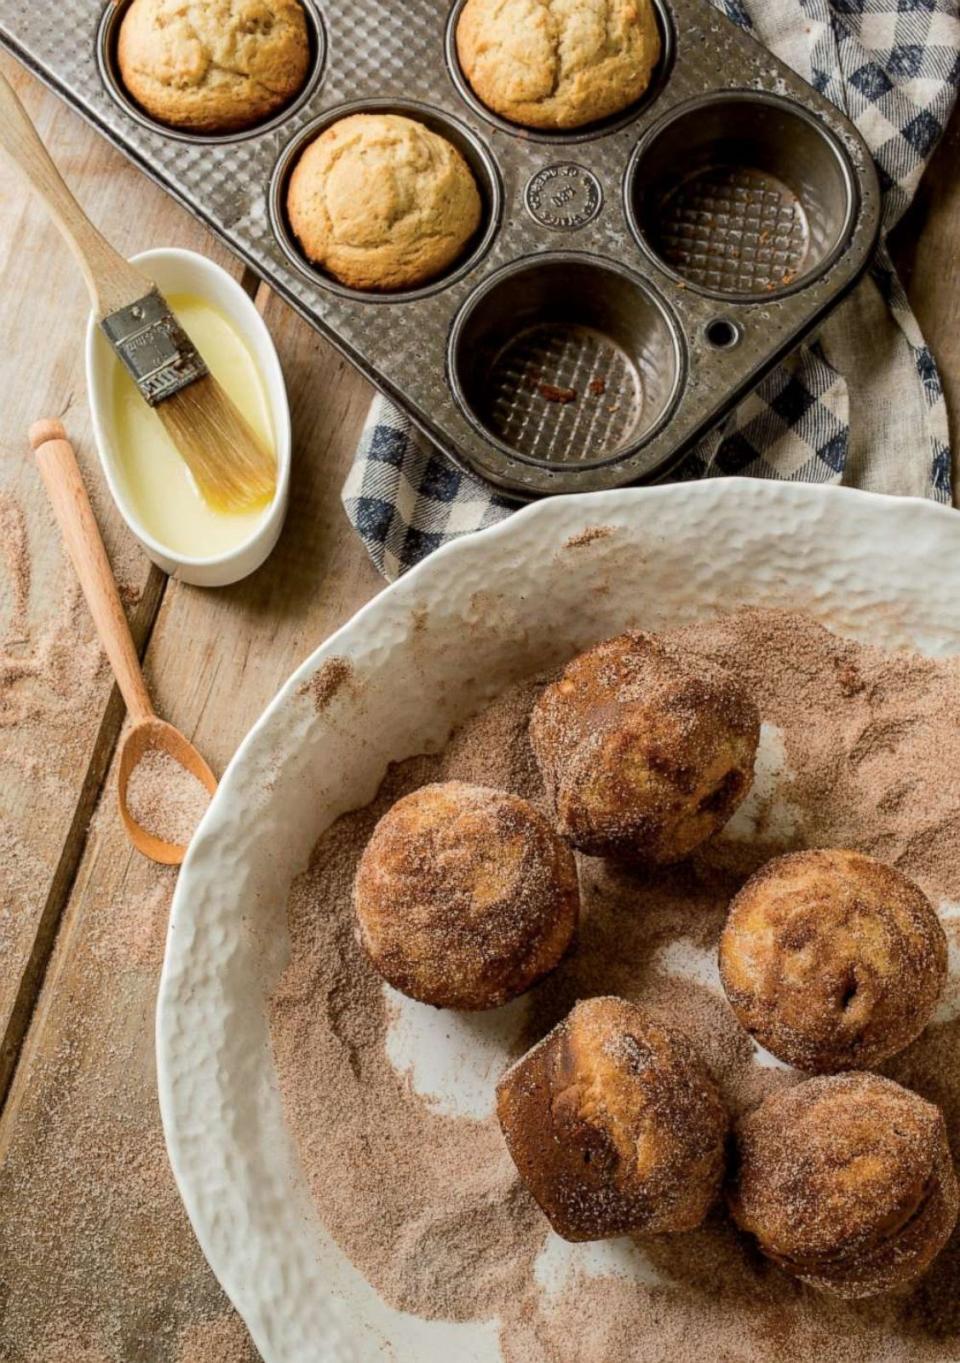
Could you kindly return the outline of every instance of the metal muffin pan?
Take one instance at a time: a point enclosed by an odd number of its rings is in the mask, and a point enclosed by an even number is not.
[[[613,262],[574,252],[553,252],[507,265],[472,294],[455,320],[449,344],[448,371],[455,397],[479,434],[509,458],[520,452],[530,463],[548,471],[577,462],[579,469],[598,468],[641,448],[668,420],[685,377],[683,337],[669,308],[642,277]]]
[[[629,166],[625,187],[627,216],[635,235],[655,263],[712,296],[746,302],[799,289],[823,274],[848,246],[858,207],[859,188],[841,145],[807,110],[751,93],[710,95],[681,107],[651,130],[638,145]]]
[[[0,41],[200,218],[387,393],[448,456],[519,498],[613,487],[663,477],[690,447],[811,331],[853,285],[868,263],[879,229],[881,194],[868,148],[842,113],[703,0],[655,0],[665,51],[648,93],[633,108],[590,128],[554,133],[516,128],[477,102],[457,65],[454,32],[462,0],[306,0],[315,60],[307,87],[291,105],[259,127],[219,138],[179,133],[154,123],[126,96],[115,68],[115,34],[127,0],[97,10],[88,0],[0,0]],[[476,237],[446,276],[401,294],[357,293],[312,268],[286,226],[286,180],[305,141],[339,115],[364,109],[407,112],[455,141],[474,169],[484,201],[484,218]]]

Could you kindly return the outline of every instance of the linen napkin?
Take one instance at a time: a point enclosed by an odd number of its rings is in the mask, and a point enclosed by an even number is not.
[[[871,490],[951,502],[949,435],[943,391],[934,357],[924,342],[886,248],[886,236],[909,205],[928,160],[949,119],[960,82],[960,18],[957,0],[711,0],[714,6],[755,37],[846,113],[868,143],[877,165],[884,199],[881,242],[867,275],[824,324],[815,341],[802,346],[688,455],[671,480],[732,475],[851,485]],[[459,469],[422,437],[398,408],[380,396],[374,399],[342,495],[346,512],[379,570],[391,581],[451,538],[492,525],[510,515],[520,504]]]

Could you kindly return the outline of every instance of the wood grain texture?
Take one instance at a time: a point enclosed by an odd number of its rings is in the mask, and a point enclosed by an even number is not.
[[[139,660],[110,564],[93,512],[74,451],[61,424],[57,422],[43,421],[31,424],[29,434],[36,465],[50,501],[61,535],[125,704],[128,716],[138,722],[153,717],[153,709],[143,678]]]
[[[11,158],[30,187],[43,203],[73,254],[86,284],[92,309],[98,317],[103,317],[145,296],[150,290],[150,281],[124,258],[103,236],[82,210],[57,169],[18,97],[0,70],[0,147]]]
[[[0,1126],[0,1354],[5,1363],[251,1363],[255,1356],[242,1327],[202,1260],[167,1167],[156,1103],[153,1052],[153,1008],[175,871],[147,863],[128,847],[115,811],[115,746],[122,715],[25,446],[26,427],[37,415],[65,412],[138,640],[151,633],[145,667],[157,710],[186,731],[220,773],[246,730],[296,663],[382,585],[341,513],[339,490],[369,396],[367,385],[286,307],[262,289],[258,299],[276,340],[293,402],[295,455],[290,517],[274,557],[249,581],[214,593],[170,583],[146,565],[109,502],[96,469],[84,403],[80,340],[87,305],[73,264],[39,209],[28,203],[0,162],[0,280],[3,334],[17,339],[13,352],[0,351],[3,460],[0,466],[0,551],[8,560],[0,600],[0,816],[9,832],[0,893],[0,1030],[17,1037],[44,982]],[[124,251],[162,244],[192,245],[223,261],[226,255],[202,230],[38,86],[0,58],[78,195]],[[957,120],[894,244],[922,324],[941,361],[954,421],[960,408],[960,345],[952,325],[960,294],[960,188],[953,170],[960,133]],[[36,755],[43,743],[59,753],[56,778],[40,780]],[[55,949],[43,981],[48,948],[59,925]]]
[[[51,970],[0,1128],[0,1263],[17,1266],[7,1281],[6,1321],[0,1327],[0,1344],[38,1360],[82,1321],[95,1363],[180,1363],[201,1359],[221,1363],[253,1357],[201,1257],[166,1167],[154,1085],[153,1008],[173,875],[131,852],[113,810],[115,770],[111,770],[65,918]],[[266,309],[293,399],[296,458],[291,515],[274,556],[252,579],[216,593],[170,583],[145,657],[148,682],[158,707],[222,769],[243,735],[284,679],[309,651],[377,590],[380,581],[342,516],[338,494],[370,395],[365,383],[284,306],[272,300]]]
[[[116,759],[103,771],[115,745],[119,708],[114,699],[106,735],[93,730],[64,779],[65,815],[76,802],[84,772],[93,776],[86,807],[100,795],[0,1130],[0,1356],[31,1363],[237,1363],[255,1357],[245,1333],[202,1260],[167,1168],[156,1100],[153,1061],[153,1009],[174,872],[145,861],[130,849],[116,814]],[[276,551],[265,567],[245,583],[213,593],[170,582],[163,594],[145,592],[152,575],[101,496],[86,433],[78,441],[112,558],[149,606],[152,632],[144,666],[156,708],[192,738],[221,772],[243,734],[294,666],[382,584],[343,516],[338,494],[369,399],[367,384],[284,305],[262,290],[258,300],[278,347],[292,401],[295,451],[290,515]],[[29,546],[50,556],[59,574],[30,605],[30,624],[45,602],[52,608],[70,578],[26,443],[26,425],[51,407],[43,386],[53,382],[34,354],[34,397],[15,427],[7,415],[4,440],[19,449],[17,500],[43,524]],[[51,145],[58,159],[71,158],[85,197],[105,193],[114,219],[120,215],[113,178],[135,175],[51,98],[22,83],[35,117],[52,126]],[[79,395],[65,418],[72,437],[86,430],[79,357],[71,354],[86,309],[75,277],[76,319],[46,336],[44,362],[60,374],[68,368]],[[129,249],[169,242],[210,246],[186,216],[164,201],[163,221],[145,225],[141,209],[150,188],[137,177],[139,238]],[[32,846],[29,820],[43,797],[11,764],[4,775],[23,803],[21,838]],[[78,647],[93,648],[90,624],[78,602],[69,629],[78,631]],[[110,686],[98,655],[92,689],[94,704],[105,702]],[[23,318],[24,344],[39,343],[44,327]],[[66,834],[63,817],[51,820],[50,847]],[[40,723],[55,724],[54,710],[40,706]]]
[[[46,213],[0,153],[0,294],[4,343],[0,347],[0,819],[5,843],[0,860],[0,1096],[4,1092],[82,846],[85,829],[123,716],[73,570],[67,560],[27,442],[27,427],[40,416],[61,416],[69,430],[138,647],[151,628],[165,579],[141,554],[114,507],[99,470],[85,400],[83,340],[89,302],[76,265]],[[239,277],[239,266],[206,232],[9,58],[0,62],[64,174],[110,228],[118,248],[131,254],[160,243],[204,250]]]

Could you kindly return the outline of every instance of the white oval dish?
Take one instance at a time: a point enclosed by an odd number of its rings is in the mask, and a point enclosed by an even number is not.
[[[248,736],[231,763],[186,858],[174,900],[157,1011],[159,1095],[170,1160],[206,1259],[245,1320],[265,1363],[499,1363],[496,1321],[461,1324],[416,1319],[386,1306],[325,1231],[310,1201],[277,1090],[264,1005],[287,953],[287,893],[323,827],[372,798],[390,762],[436,746],[456,724],[513,680],[631,625],[659,630],[746,605],[801,608],[844,634],[891,648],[905,645],[930,654],[960,653],[960,520],[947,508],[832,488],[731,479],[556,499],[529,507],[502,524],[447,546],[369,604],[295,673]],[[350,660],[350,677],[318,712],[309,682],[332,657]],[[446,1015],[436,1011],[418,1042],[442,1071]]]
[[[209,300],[247,343],[264,383],[279,466],[275,497],[248,539],[223,554],[205,558],[184,556],[157,541],[143,526],[118,477],[111,419],[111,368],[117,362],[93,315],[88,319],[85,350],[87,382],[92,421],[101,465],[113,499],[126,523],[151,560],[170,575],[190,584],[212,587],[228,585],[246,577],[264,562],[279,538],[288,503],[291,456],[291,429],[290,412],[282,371],[270,333],[248,295],[231,276],[216,263],[190,250],[163,247],[132,256],[132,263],[140,265],[165,295],[188,292]]]

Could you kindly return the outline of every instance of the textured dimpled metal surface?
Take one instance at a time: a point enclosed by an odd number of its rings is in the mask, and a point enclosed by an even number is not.
[[[760,294],[790,285],[802,269],[809,246],[809,230],[805,213],[796,195],[774,176],[746,168],[722,165],[699,173],[684,182],[662,203],[660,241],[664,259],[689,281],[718,292]]]
[[[562,323],[545,323],[520,333],[496,358],[489,372],[489,424],[504,443],[533,458],[551,462],[577,452],[599,457],[622,446],[637,426],[643,407],[642,381],[638,368],[627,354],[596,329]]]
[[[485,113],[457,70],[452,35],[463,0],[308,0],[317,23],[316,65],[307,91],[278,118],[241,136],[185,140],[138,115],[117,87],[111,56],[125,0],[101,8],[92,0],[0,0],[0,40],[207,224],[410,415],[449,457],[521,497],[600,489],[663,476],[690,446],[813,328],[858,278],[870,257],[879,223],[879,189],[866,145],[840,112],[703,0],[654,0],[664,39],[664,58],[646,99],[603,126],[569,134],[532,134]],[[488,216],[468,258],[433,286],[398,297],[361,295],[336,287],[301,259],[284,226],[284,151],[308,127],[373,101],[415,102],[434,126],[466,150],[483,184]],[[510,288],[491,292],[490,280],[521,270],[526,310],[513,310]],[[730,320],[734,342],[713,342],[718,318]],[[578,276],[576,289],[565,287],[567,266]],[[543,388],[576,391],[566,402]]]

